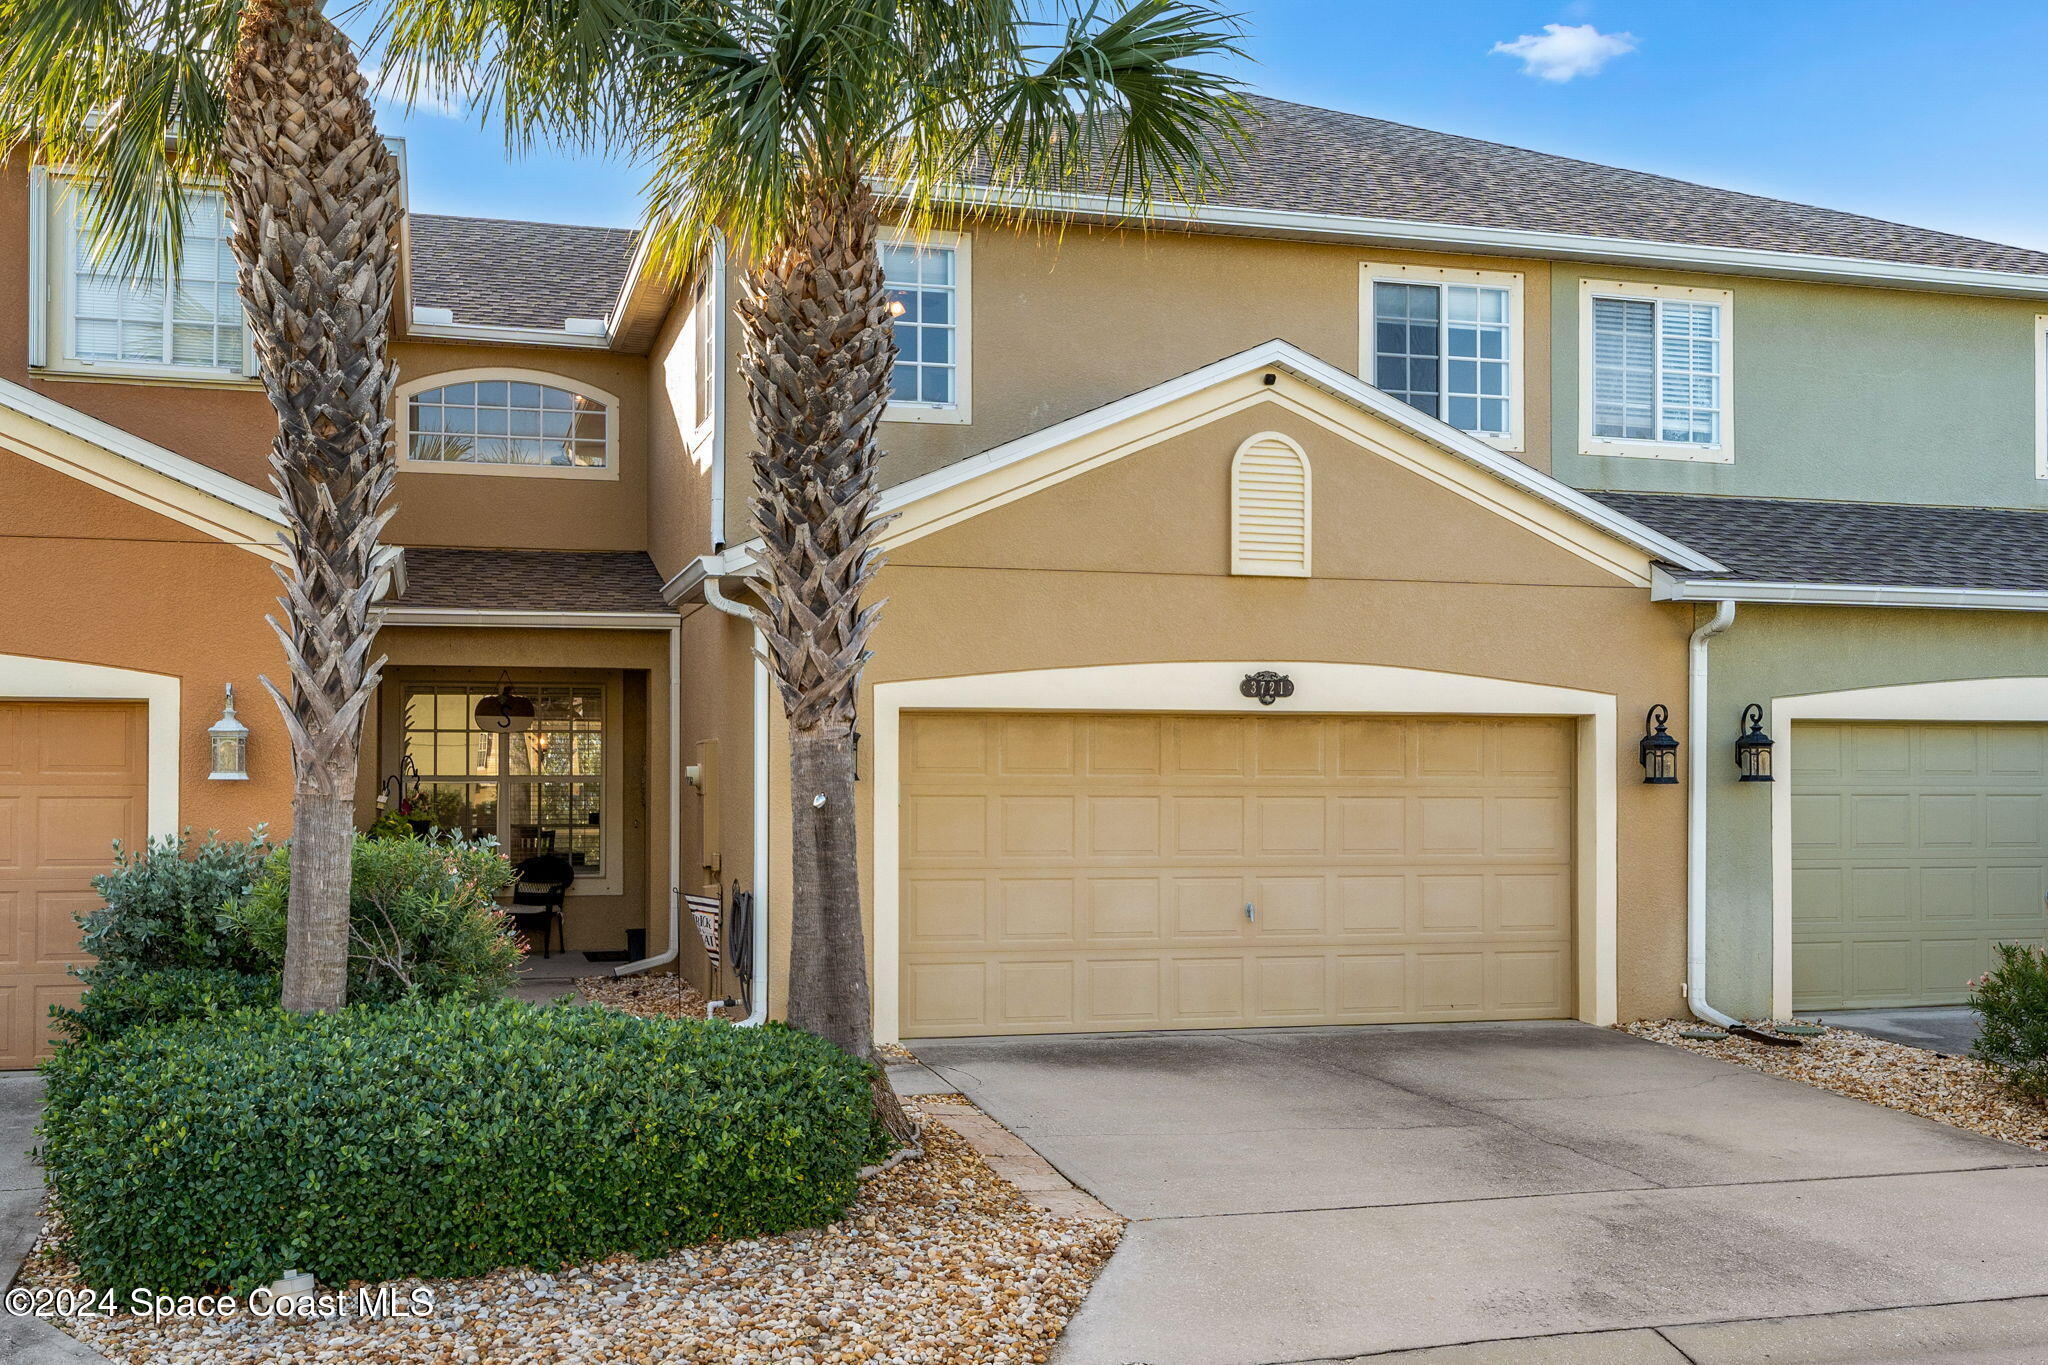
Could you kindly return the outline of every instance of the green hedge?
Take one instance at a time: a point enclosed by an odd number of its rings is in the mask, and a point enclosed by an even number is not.
[[[837,1220],[856,1194],[856,1173],[871,1149],[867,1069],[821,1039],[785,1028],[640,1018],[601,1008],[441,1001],[304,1016],[265,1011],[130,1032],[100,1047],[65,1049],[45,1067],[48,1084],[41,1156],[71,1232],[71,1253],[93,1287],[183,1293],[222,1288],[243,1293],[291,1268],[316,1274],[323,1283],[476,1274],[507,1265],[557,1267],[622,1252],[653,1256],[701,1240],[765,1235]]]
[[[82,974],[90,984],[77,1009],[53,1005],[51,1013],[55,1028],[69,1043],[102,1043],[134,1028],[210,1018],[242,1010],[280,1007],[281,982],[278,976],[213,969],[190,969],[105,973],[89,968]]]

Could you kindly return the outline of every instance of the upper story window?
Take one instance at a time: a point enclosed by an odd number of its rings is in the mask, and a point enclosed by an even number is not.
[[[2033,344],[2035,365],[2034,386],[2036,421],[2036,457],[2038,478],[2048,479],[2048,313],[2035,317]]]
[[[939,422],[969,421],[968,302],[968,237],[952,234],[934,233],[883,240],[880,250],[898,353],[892,373],[892,399],[885,416],[892,420]]]
[[[708,273],[700,276],[694,288],[690,320],[692,355],[692,428],[701,429],[712,421],[714,414],[714,390],[717,360],[716,351],[716,319],[712,305]]]
[[[237,264],[229,246],[231,227],[223,196],[212,192],[191,193],[184,199],[182,249],[175,271],[142,276],[94,252],[87,223],[88,209],[64,181],[39,172],[31,185],[39,239],[32,248],[31,364],[43,369],[104,377],[247,383],[254,371],[244,311],[237,289]]]
[[[1515,273],[1414,266],[1367,265],[1364,270],[1363,308],[1367,375],[1376,387],[1417,409],[1504,450],[1521,450],[1520,310],[1523,278]]]
[[[616,478],[618,401],[610,395],[560,376],[518,370],[468,370],[426,377],[403,386],[399,394],[405,414],[401,464],[412,469],[566,477]]]
[[[1584,453],[1726,462],[1732,459],[1732,416],[1728,385],[1732,294],[1723,290],[1585,280],[1581,300],[1581,434]]]

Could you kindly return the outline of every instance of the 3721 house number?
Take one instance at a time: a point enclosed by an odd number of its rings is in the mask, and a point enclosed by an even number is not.
[[[1243,696],[1257,700],[1260,704],[1269,706],[1281,698],[1291,697],[1296,689],[1291,677],[1269,670],[1263,670],[1246,676],[1240,686],[1240,691]]]

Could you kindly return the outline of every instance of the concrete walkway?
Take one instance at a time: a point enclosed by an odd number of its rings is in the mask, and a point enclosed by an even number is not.
[[[33,1071],[0,1071],[0,1291],[11,1285],[22,1260],[40,1231],[40,1208],[43,1192],[42,1175],[31,1155],[35,1142],[34,1128],[40,1113],[43,1082]],[[106,1358],[37,1318],[13,1316],[0,1307],[0,1360],[10,1365],[91,1365]]]
[[[1831,1011],[1811,1016],[1826,1023],[1890,1041],[1955,1056],[1970,1056],[1979,1028],[1976,1012],[1965,1006],[1927,1006],[1906,1008]]]
[[[1058,1365],[1239,1365],[1334,1361],[1452,1346],[1464,1352],[1410,1357],[1424,1365],[1568,1362],[1993,1360],[2017,1332],[2037,1360],[2048,1360],[2048,1316],[1989,1302],[2047,1296],[2048,1156],[1610,1031],[1569,1023],[1258,1031],[911,1043],[923,1062],[1103,1202],[1136,1221],[1061,1345]],[[1952,1353],[1885,1356],[1875,1344],[1900,1338],[1904,1320],[1870,1311],[1957,1305],[1919,1323]],[[1852,1341],[1868,1338],[1850,1355],[1798,1354],[1797,1340]]]

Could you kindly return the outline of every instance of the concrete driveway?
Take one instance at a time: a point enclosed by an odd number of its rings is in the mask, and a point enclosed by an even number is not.
[[[915,1042],[919,1057],[1083,1187],[1135,1222],[1064,1341],[1059,1365],[1263,1365],[1492,1342],[1414,1357],[1414,1365],[1490,1362],[1840,1362],[2048,1360],[2048,1288],[2039,1230],[2048,1224],[2048,1156],[1605,1030],[1560,1023],[1260,1031]]]

